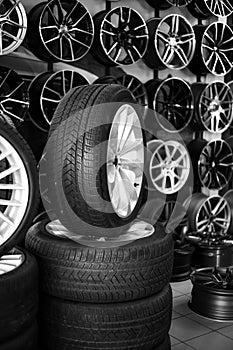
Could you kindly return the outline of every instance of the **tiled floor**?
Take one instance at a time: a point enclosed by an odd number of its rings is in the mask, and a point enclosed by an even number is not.
[[[172,350],[189,350],[193,349],[198,350],[233,350],[233,323],[226,323],[218,322],[206,319],[199,316],[190,310],[188,306],[188,301],[190,298],[192,286],[191,281],[184,281],[186,282],[174,283],[171,284],[173,292],[173,316],[172,325],[170,331]]]

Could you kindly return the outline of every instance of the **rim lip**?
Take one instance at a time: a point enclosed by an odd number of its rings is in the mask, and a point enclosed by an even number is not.
[[[226,131],[230,126],[233,120],[233,105],[232,103],[231,112],[231,116],[227,125],[219,131],[213,131],[207,127],[203,120],[201,116],[201,108],[200,103],[199,103],[198,104],[198,110],[200,117],[201,118],[198,118],[206,130],[212,133],[222,133]],[[228,87],[230,92],[232,96],[232,101],[233,99],[233,92],[232,92],[230,87],[229,84],[219,80],[215,80],[208,84],[204,84],[206,85],[201,93],[201,96],[199,97],[199,101],[200,102],[202,98],[202,95],[214,84],[221,84],[224,86]],[[221,103],[223,102],[222,100]]]
[[[17,73],[13,70],[9,68],[4,66],[0,66],[0,74],[2,69],[3,72],[3,69],[7,71],[7,75],[9,76],[13,74],[15,76],[14,77],[18,79],[18,81],[21,81],[22,87],[23,90],[24,88],[23,96],[24,94],[24,100],[22,100],[20,105],[23,106],[25,110],[22,117],[18,115],[9,115],[8,112],[9,114],[8,110],[3,107],[2,109],[2,103],[0,100],[0,114],[3,113],[5,114],[12,119],[13,123],[15,120],[19,122],[23,122],[26,114],[28,112],[29,106],[29,97],[28,90],[25,83],[19,74]],[[6,77],[4,78],[3,79],[3,84],[8,81]],[[18,91],[18,89],[19,84],[16,88]],[[1,86],[1,82],[0,80],[0,84]],[[2,96],[1,93],[0,96]]]
[[[100,40],[101,46],[107,56],[111,62],[120,66],[129,66],[135,64],[141,60],[144,56],[148,48],[149,40],[148,28],[147,27],[146,22],[139,12],[132,8],[125,6],[119,6],[112,9],[106,13],[102,21],[100,28]],[[145,46],[144,51],[141,55],[141,57],[137,60],[129,64],[119,63],[118,63],[111,58],[111,57],[107,55],[105,46],[104,45],[103,41],[103,37],[101,34],[101,33],[103,29],[104,22],[107,16],[108,16],[117,9],[121,8],[131,9],[131,11],[135,12],[144,24],[147,36],[147,42]]]
[[[187,67],[191,61],[194,55],[195,51],[196,44],[195,35],[193,28],[189,21],[183,16],[178,14],[169,14],[160,20],[156,29],[154,39],[154,45],[156,53],[163,65],[167,68],[175,70],[181,70]],[[160,27],[169,17],[173,17],[174,16],[178,16],[183,22],[184,20],[185,25],[190,28],[190,33],[194,34],[193,35],[193,43],[191,46],[190,44],[191,48],[190,50],[191,52],[188,59],[188,63],[182,66],[178,67],[174,67],[168,64],[164,63],[164,62],[160,54],[159,49],[158,37],[157,33]]]
[[[20,168],[12,173],[13,180],[13,184],[18,184],[25,189],[19,189],[11,190],[11,197],[8,201],[14,200],[22,202],[22,206],[16,207],[18,206],[7,206],[3,214],[8,218],[12,220],[12,216],[18,219],[13,221],[14,226],[9,229],[9,223],[5,225],[5,221],[3,221],[3,225],[7,228],[1,229],[1,233],[2,239],[0,242],[0,246],[5,244],[15,233],[19,227],[27,211],[28,207],[30,194],[31,190],[30,190],[28,173],[23,160],[20,155],[12,144],[2,136],[0,134],[0,147],[4,153],[4,148],[8,149],[8,151],[11,151],[9,156],[6,156],[5,158],[9,164],[9,167],[13,166],[16,164],[20,165]],[[20,195],[19,191],[22,191],[24,194]]]
[[[153,101],[153,109],[165,119],[166,119],[167,123],[168,121],[172,126],[172,130],[166,128],[163,124],[164,123],[160,123],[160,118],[156,118],[158,123],[162,129],[170,133],[175,133],[183,131],[190,123],[191,120],[194,114],[194,107],[193,109],[194,103],[194,97],[192,92],[191,87],[186,81],[181,78],[175,77],[169,77],[161,82],[158,86],[155,93]],[[157,103],[156,101],[158,94],[159,91],[163,86],[164,85],[171,80],[174,80],[179,82],[183,84],[189,91],[192,100],[191,104],[192,108],[190,108],[190,115],[185,124],[182,128],[178,129],[165,118],[163,115],[156,111],[156,107]],[[173,130],[174,127],[175,130]]]
[[[231,65],[231,68],[225,73],[218,74],[213,72],[206,64],[206,60],[204,58],[205,56],[203,52],[204,48],[203,47],[203,41],[205,37],[207,32],[208,32],[210,28],[214,26],[215,24],[219,26],[220,25],[224,26],[223,27],[224,34],[225,34],[225,30],[228,30],[231,34],[232,39],[233,37],[233,31],[229,25],[228,24],[217,21],[213,22],[206,27],[202,36],[201,42],[200,47],[201,45],[201,50],[202,60],[206,69],[208,70],[208,72],[215,76],[217,76],[221,77],[225,76],[231,71],[233,67]]]
[[[12,269],[6,272],[1,273],[0,271],[0,276],[2,276],[12,272],[19,268],[26,260],[26,257],[23,251],[17,248],[12,248],[9,253],[4,255],[0,257],[0,270],[1,272],[1,267],[2,261],[7,260],[8,260],[7,257],[9,256],[20,255],[19,263],[15,265]],[[11,259],[9,260],[16,261],[12,259]]]
[[[206,143],[202,149],[198,159],[197,169],[198,173],[198,176],[202,185],[206,188],[210,188],[205,185],[201,176],[200,171],[201,163],[200,158],[204,150],[212,143],[217,142],[215,143],[219,142],[223,144],[227,147],[228,147],[229,153],[230,155],[231,153],[232,161],[233,163],[233,153],[230,146],[227,142],[222,139],[220,140],[212,140]],[[220,190],[226,187],[229,184],[226,184],[218,188],[215,189]],[[232,176],[232,172],[228,180],[228,183]]]
[[[137,125],[136,128],[140,128],[142,144],[142,149],[139,151],[142,152],[142,163],[144,164],[145,160],[144,149],[144,144],[143,133],[141,127],[141,123],[138,114],[136,110],[132,105],[125,103],[120,106],[115,113],[114,117],[112,121],[112,125],[109,132],[108,144],[107,149],[106,162],[108,163],[109,156],[110,152],[110,143],[112,131],[115,124],[120,124],[122,123],[118,122],[121,112],[125,107],[130,108],[133,112],[135,116],[134,123],[136,122]],[[135,209],[138,203],[138,202],[143,185],[144,167],[144,165],[142,169],[142,174],[139,179],[140,183],[138,187],[137,196],[137,201],[134,206],[132,210],[130,206],[130,213],[127,215],[123,215],[119,214],[119,209],[115,208],[115,207],[112,200],[112,192],[108,179],[108,170],[106,165],[107,180],[107,183],[108,191],[110,199],[110,202],[115,214],[119,217],[123,219],[126,219],[130,217]]]
[[[224,199],[226,203],[226,207],[228,212],[228,221],[227,225],[225,229],[220,229],[222,230],[218,231],[226,234],[230,226],[230,223],[229,218],[231,215],[230,211],[230,207],[229,207],[228,203],[225,198],[218,195],[214,195],[210,196],[206,196],[204,199],[204,196],[201,200],[201,203],[199,209],[197,211],[195,219],[195,227],[197,231],[198,224],[197,226],[198,222],[199,216],[203,206],[207,200],[208,201],[209,201],[213,199],[213,198],[217,199],[222,200]]]
[[[22,21],[24,28],[19,28],[18,31],[20,31],[19,39],[18,41],[14,41],[11,45],[9,45],[7,49],[4,49],[2,55],[6,55],[15,51],[22,43],[26,35],[27,29],[27,14],[25,9],[21,1],[11,0],[10,1],[13,6],[16,2],[17,3],[16,8],[18,14],[20,13]],[[1,20],[0,22],[1,24]],[[0,56],[1,58],[1,54]],[[18,36],[17,37],[18,39]]]
[[[187,150],[185,146],[181,143],[180,142],[171,140],[172,141],[162,141],[162,143],[156,147],[155,151],[154,151],[149,163],[149,169],[150,179],[154,186],[156,190],[163,194],[168,194],[166,195],[177,193],[184,186],[188,179],[190,173],[191,163],[189,155]],[[160,149],[166,145],[166,144],[170,144],[170,145],[175,147],[177,144],[177,151],[179,150],[181,153],[180,148],[182,149],[182,154],[186,153],[186,156],[183,158],[186,159],[186,165],[187,163],[186,169],[183,170],[182,174],[182,176],[184,176],[184,178],[181,182],[181,180],[178,181],[178,185],[175,186],[174,190],[163,190],[152,181],[153,176],[152,175],[152,164],[156,155],[156,154]],[[183,174],[184,172],[186,174],[184,175]]]
[[[85,53],[77,58],[73,59],[75,60],[69,59],[64,59],[56,56],[48,47],[44,42],[44,41],[41,29],[41,24],[47,8],[51,3],[56,2],[56,0],[49,0],[49,1],[47,4],[45,1],[44,6],[44,7],[40,15],[39,22],[39,33],[41,41],[44,47],[52,57],[61,62],[74,62],[80,60],[87,55],[87,54],[90,50],[93,43],[95,34],[94,25],[93,19],[89,11],[83,3],[78,0],[73,0],[71,1],[76,1],[76,3],[78,3],[85,9],[89,16],[88,16],[91,23],[92,29],[92,37],[89,49],[86,49]]]
[[[195,286],[202,289],[207,290],[211,290],[212,293],[218,295],[222,296],[222,294],[225,294],[227,296],[231,296],[232,298],[233,292],[233,288],[231,289],[220,289],[218,290],[211,287],[206,286],[202,284],[200,284],[192,280],[192,277],[195,276],[196,272],[200,272],[207,271],[214,272],[215,268],[216,267],[206,267],[202,268],[199,268],[191,272],[190,277],[191,281],[193,284]],[[216,269],[218,270],[222,270],[226,269],[226,267],[220,267]],[[229,266],[228,268],[232,269],[233,267],[233,266]],[[221,271],[220,272],[221,274]]]

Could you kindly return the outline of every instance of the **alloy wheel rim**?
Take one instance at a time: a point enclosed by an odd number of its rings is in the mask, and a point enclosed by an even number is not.
[[[147,26],[142,16],[134,9],[127,7],[116,7],[106,14],[101,24],[100,33],[100,39],[101,45],[106,55],[114,64],[121,65],[130,65],[139,61],[144,55],[147,49],[149,38]]]
[[[7,168],[0,172],[0,190],[3,190],[4,196],[3,198],[0,198],[0,204],[1,208],[0,215],[0,228],[1,232],[0,239],[0,246],[4,243],[12,236],[19,226],[24,216],[27,209],[29,197],[29,182],[27,172],[24,164],[20,156],[13,146],[7,141],[4,137],[0,136],[0,162],[7,161]]]
[[[65,0],[53,0],[46,4],[45,5],[40,17],[39,28],[40,36],[44,46],[53,57],[61,61],[72,62],[80,59],[86,55],[91,48],[94,38],[94,26],[92,18],[88,10],[80,1],[76,0],[67,1]]]
[[[184,145],[176,141],[165,141],[156,148],[151,158],[149,168],[151,181],[156,189],[160,192],[164,194],[171,194],[175,193],[181,189],[185,184],[189,176],[190,170],[190,159],[187,151]]]
[[[233,7],[229,0],[223,0],[225,1],[219,0],[203,0],[210,13],[218,17],[225,17],[230,16],[233,12]]]
[[[208,287],[219,290],[219,289],[228,290],[233,290],[233,272],[232,267],[226,268],[222,268],[210,267],[208,268],[202,268],[192,272],[190,276],[191,280],[193,284],[197,284],[201,286]]]
[[[27,26],[27,16],[24,7],[20,1],[16,0],[2,0],[0,7],[0,55],[5,55],[10,53],[16,50],[20,46],[24,39],[26,34]]]
[[[25,258],[24,254],[18,249],[13,248],[7,255],[0,256],[0,275],[3,275],[12,271],[18,268],[24,262]]]
[[[173,14],[167,16],[161,20],[156,30],[155,35],[155,48],[158,55],[163,64],[168,68],[180,70],[188,66],[194,54],[196,44],[194,31],[190,23],[182,16]]]
[[[135,109],[130,105],[124,104],[116,111],[110,132],[107,153],[107,175],[108,189],[111,203],[115,213],[120,217],[125,218],[129,217],[132,213],[136,206],[142,189],[144,165],[144,145],[142,132],[139,118]]]

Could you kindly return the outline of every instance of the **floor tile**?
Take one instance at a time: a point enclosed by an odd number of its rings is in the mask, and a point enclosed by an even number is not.
[[[212,330],[218,330],[222,328],[228,327],[232,325],[232,321],[231,323],[226,322],[228,323],[220,322],[216,321],[207,319],[198,315],[199,314],[192,313],[190,314],[188,314],[187,317],[211,329]]]
[[[172,315],[172,320],[177,318],[182,317],[182,315],[178,313],[173,310]]]
[[[188,302],[190,298],[190,297],[186,295],[182,295],[182,296],[177,297],[173,299],[173,309],[174,311],[183,315],[186,315],[191,313],[192,311],[188,306]]]
[[[198,350],[232,350],[233,348],[233,340],[222,335],[216,332],[208,334],[198,337],[187,342],[187,344]]]
[[[184,293],[181,292],[174,289],[172,290],[173,298],[175,298],[184,294]]]
[[[218,330],[218,332],[228,337],[233,339],[233,325],[227,327],[225,327],[221,329]]]
[[[173,290],[175,290],[184,294],[191,294],[192,286],[192,284],[190,280],[186,280],[188,281],[173,283],[171,285]]]
[[[178,344],[174,346],[172,346],[172,350],[191,350],[191,349],[193,350],[193,348],[183,343],[179,343],[181,344]]]
[[[201,325],[198,323],[184,316],[173,320],[172,323],[170,331],[171,336],[172,336],[181,341],[186,341],[195,337],[197,337],[210,332],[210,329]]]
[[[179,340],[171,336],[170,337],[171,345],[173,346],[178,344],[181,342]]]

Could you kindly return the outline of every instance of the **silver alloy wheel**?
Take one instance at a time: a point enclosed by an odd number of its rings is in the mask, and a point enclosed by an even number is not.
[[[62,70],[54,73],[48,72],[42,73],[36,76],[32,81],[28,88],[29,92],[30,104],[29,112],[32,120],[35,125],[44,131],[47,131],[49,128],[55,111],[58,105],[62,99],[71,89],[80,85],[86,85],[90,83],[81,75],[75,71],[71,70]]]
[[[120,6],[113,9],[105,15],[100,28],[100,43],[106,55],[114,64],[121,65],[130,65],[139,61],[144,55],[147,49],[149,37],[146,23],[141,15],[135,10],[129,7],[124,7]]]
[[[205,5],[212,14],[218,17],[225,17],[231,15],[233,12],[233,7],[232,2],[231,4],[229,0],[201,0],[204,1]]]
[[[0,257],[0,276],[10,272],[18,268],[23,263],[25,258],[23,253],[19,250],[15,248],[14,248],[6,255],[4,255]]]
[[[6,162],[7,166],[2,167],[0,174],[0,190],[2,190],[0,197],[0,233],[0,246],[10,238],[19,226],[24,216],[27,209],[29,197],[29,180],[25,166],[19,154],[15,149],[4,137],[0,136],[0,163]]]
[[[123,104],[116,112],[112,124],[109,137],[107,152],[107,179],[109,194],[112,206],[117,215],[122,218],[126,218],[130,216],[137,204],[141,190],[143,181],[144,161],[144,147],[143,136],[140,121],[136,111],[131,105]]]
[[[223,140],[214,140],[207,143],[204,147],[199,157],[198,164],[198,172],[199,178],[201,182],[206,188],[211,189],[221,189],[228,185],[230,180],[232,176],[233,158],[233,154],[231,149],[227,142]]]
[[[26,115],[29,105],[27,89],[26,85],[19,75],[16,72],[5,67],[0,67],[0,113],[5,115],[11,118],[14,123],[19,123],[23,121]]]
[[[190,171],[190,159],[187,150],[184,145],[176,141],[164,141],[162,144],[158,145],[153,154],[150,161],[150,179],[154,187],[160,192],[164,194],[172,194],[178,192],[185,184],[188,178]]]
[[[205,66],[208,72],[217,76],[224,76],[231,71],[232,67],[233,55],[233,32],[231,28],[226,23],[218,22],[214,22],[207,27],[204,32],[201,42],[201,53],[203,60]]]
[[[199,126],[201,126],[208,131],[214,133],[221,133],[227,130],[232,122],[233,116],[233,94],[229,85],[225,83],[220,81],[216,81],[209,84],[197,83],[192,85],[192,90],[194,94],[195,101]]]
[[[39,25],[39,30],[41,41],[48,52],[51,56],[58,60],[68,62],[72,62],[80,59],[86,55],[90,49],[92,45],[94,37],[94,27],[92,18],[86,7],[78,0],[52,0],[46,3],[40,16]]]
[[[188,216],[190,228],[191,231],[206,232],[211,232],[217,234],[224,234],[228,231],[230,223],[231,214],[229,205],[224,197],[217,196],[211,196],[209,197],[201,193],[195,193],[192,197],[188,211]]]
[[[27,26],[27,17],[26,12],[22,3],[18,0],[2,0],[0,7],[0,55],[5,55],[10,53],[16,50],[20,46],[24,39],[26,34]]]
[[[179,7],[187,6],[190,2],[191,3],[192,0],[166,0],[167,2],[174,6]]]
[[[194,109],[194,100],[191,88],[183,79],[177,78],[168,78],[159,84],[154,96],[153,103],[153,109],[164,118],[157,117],[158,122],[162,128],[169,132],[179,132],[183,130],[187,127],[190,122],[193,115]],[[169,127],[171,123],[174,128]],[[162,120],[165,118],[165,121]]]
[[[172,14],[167,16],[161,20],[155,32],[155,39],[154,43],[157,54],[162,62],[167,68],[176,69],[180,70],[187,67],[192,58],[194,54],[195,48],[196,43],[195,36],[193,29],[191,25],[185,17],[176,14]]]
[[[154,152],[159,145],[163,144],[163,140],[153,139],[149,141],[148,140],[146,147],[147,145],[147,162],[145,171],[147,182],[147,186],[149,191],[150,190],[154,191],[155,189],[151,180],[150,171],[150,161],[152,157]]]

